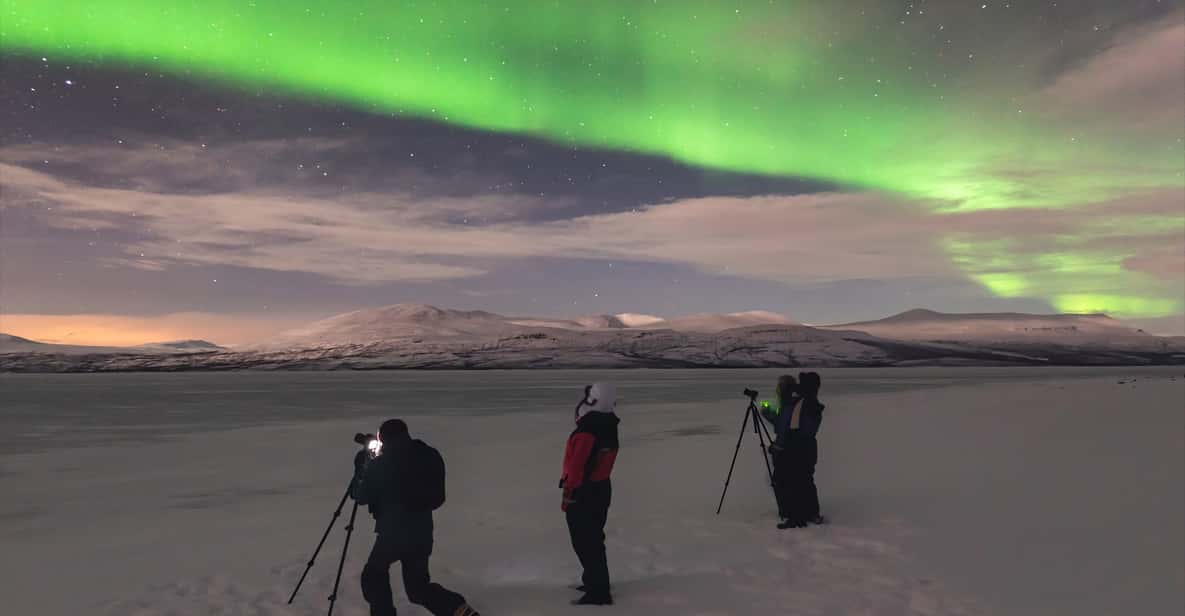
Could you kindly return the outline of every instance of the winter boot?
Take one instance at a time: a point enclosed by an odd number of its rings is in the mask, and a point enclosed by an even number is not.
[[[613,600],[611,594],[600,594],[586,593],[580,598],[571,602],[572,605],[613,605]]]

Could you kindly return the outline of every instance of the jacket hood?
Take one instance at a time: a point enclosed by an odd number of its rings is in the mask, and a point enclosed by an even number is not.
[[[616,392],[615,388],[612,384],[602,383],[594,383],[589,388],[582,410],[585,412],[590,412],[597,411],[605,413],[613,413],[616,408]]]

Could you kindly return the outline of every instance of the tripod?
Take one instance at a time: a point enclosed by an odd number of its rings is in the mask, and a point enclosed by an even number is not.
[[[763,459],[770,482],[771,487],[775,486],[767,448],[767,441],[772,444],[774,440],[762,420],[756,401],[759,392],[746,388],[743,393],[750,399],[745,412],[733,457],[721,496],[716,515],[720,513],[736,462],[739,451],[748,422],[752,417],[753,429],[759,441]]]
[[[354,481],[352,478],[336,509],[333,514],[332,518],[314,552],[308,562],[306,568],[287,603],[292,604],[296,595],[313,565],[333,526],[340,515],[346,501],[350,496]],[[328,616],[332,616],[334,605],[336,600],[342,572],[354,526],[358,505],[355,500],[348,523],[345,528],[346,536],[336,575],[332,593],[328,598],[329,602]]]

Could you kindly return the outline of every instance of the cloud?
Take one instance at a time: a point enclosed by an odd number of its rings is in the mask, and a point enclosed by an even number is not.
[[[518,207],[513,198],[499,196],[422,200],[396,194],[347,194],[334,199],[259,193],[231,193],[204,195],[169,194],[85,186],[14,165],[0,165],[6,188],[4,206],[43,208],[46,225],[71,229],[110,225],[142,227],[142,238],[125,246],[126,256],[140,267],[159,268],[171,263],[228,265],[268,270],[309,272],[351,285],[470,277],[486,273],[497,259],[536,257],[634,260],[689,264],[710,272],[784,282],[799,282],[870,276],[889,277],[955,274],[942,263],[936,244],[917,241],[916,230],[926,217],[921,210],[875,194],[829,194],[782,197],[688,199],[623,213],[588,216],[547,223],[446,224],[440,220],[444,214]]]
[[[693,265],[705,271],[786,283],[803,283],[852,278],[888,278],[958,275],[941,257],[940,247],[929,238],[919,241],[916,231],[927,224],[924,210],[891,197],[873,193],[831,193],[785,197],[721,198],[692,199],[657,205],[635,212],[584,218],[551,225],[543,230],[566,247],[566,254],[585,257],[652,260]]]
[[[428,219],[460,210],[500,208],[506,199],[498,197],[464,200],[440,198],[430,208],[398,196],[355,194],[336,199],[239,192],[202,195],[171,194],[94,187],[58,180],[46,174],[12,165],[0,165],[0,175],[4,182],[4,206],[42,209],[45,224],[58,228],[138,228],[142,238],[124,246],[128,258],[145,258],[156,263],[216,264],[281,271],[309,272],[352,284],[418,280],[437,280],[478,275],[484,268],[447,264],[426,257],[460,253],[487,256],[477,244],[464,250],[448,247],[462,238],[458,231]]]
[[[1159,21],[1131,28],[1121,33],[1110,47],[1060,75],[1055,81],[1038,94],[1039,103],[1062,115],[1062,120],[1080,121],[1090,117],[1107,126],[1125,131],[1151,132],[1168,129],[1177,136],[1185,132],[1185,117],[1182,107],[1185,96],[1185,13],[1177,12]]]
[[[936,215],[923,206],[878,193],[827,193],[814,195],[686,199],[619,213],[600,214],[542,223],[524,222],[464,225],[441,222],[441,213],[519,207],[512,196],[422,199],[396,194],[344,194],[334,198],[247,192],[200,195],[181,195],[93,187],[62,181],[37,171],[4,164],[5,206],[42,210],[46,225],[69,228],[104,225],[141,228],[139,239],[130,240],[117,264],[144,269],[160,269],[179,264],[225,265],[264,270],[312,273],[348,286],[466,278],[488,273],[503,259],[560,258],[644,261],[691,266],[708,273],[797,285],[850,279],[959,278],[967,274],[1000,296],[1062,298],[1137,296],[1161,298],[1155,310],[1162,313],[1184,277],[1177,256],[1185,252],[1185,219],[1179,214],[1185,191],[1174,189],[1149,192],[1066,210],[998,210]]]

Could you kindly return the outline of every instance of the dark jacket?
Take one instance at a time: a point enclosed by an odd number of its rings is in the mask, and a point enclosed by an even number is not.
[[[825,407],[817,398],[804,398],[800,405],[797,429],[792,423],[789,427],[788,433],[792,437],[815,439],[821,426],[823,411]]]
[[[618,431],[619,418],[613,412],[591,411],[580,417],[576,428],[570,435],[566,444],[560,485],[564,491],[564,507],[587,484],[604,482],[609,480],[619,448]]]
[[[821,426],[823,411],[825,407],[817,398],[804,398],[796,396],[792,396],[787,403],[775,413],[770,409],[762,408],[762,416],[768,421],[774,425],[775,435],[774,449],[784,449],[796,440],[805,439],[815,439]]]
[[[779,400],[777,409],[766,406],[761,409],[762,416],[774,426],[774,432],[775,444],[780,447],[785,446],[792,420],[802,398],[791,395],[787,401],[783,402]]]
[[[431,546],[433,538],[433,519],[431,510],[412,511],[404,504],[403,495],[411,475],[417,472],[412,463],[415,448],[428,446],[422,441],[414,440],[398,446],[393,445],[385,447],[380,455],[366,465],[356,491],[356,498],[360,504],[365,504],[376,521],[375,533],[394,536],[397,543],[413,547]]]

